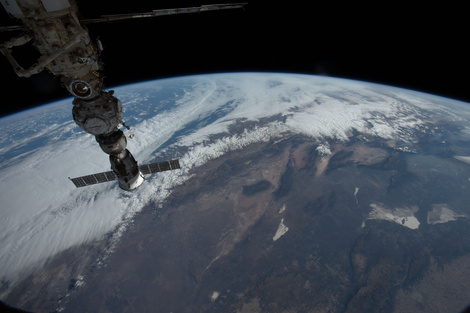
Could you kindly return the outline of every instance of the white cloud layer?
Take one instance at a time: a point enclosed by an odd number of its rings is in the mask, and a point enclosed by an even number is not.
[[[114,231],[116,241],[135,215],[148,203],[159,203],[170,193],[171,189],[189,178],[189,170],[232,150],[242,148],[251,143],[266,141],[286,133],[301,134],[322,140],[321,152],[329,154],[328,138],[346,141],[353,130],[387,139],[393,138],[411,143],[416,140],[416,132],[425,131],[429,110],[455,120],[464,119],[446,106],[442,99],[400,89],[360,82],[304,75],[244,73],[194,76],[149,82],[116,88],[116,95],[123,102],[127,121],[136,137],[128,142],[129,149],[141,164],[160,160],[159,156],[180,157],[182,170],[150,176],[140,188],[133,192],[122,192],[115,182],[77,189],[66,178],[109,170],[108,158],[102,152],[92,136],[83,133],[74,124],[71,117],[71,99],[66,100],[0,120],[2,131],[0,139],[0,263],[0,279],[13,281],[22,273],[57,253],[70,247],[101,238],[107,233]],[[275,116],[282,117],[229,135],[229,128],[241,120],[255,122]]]

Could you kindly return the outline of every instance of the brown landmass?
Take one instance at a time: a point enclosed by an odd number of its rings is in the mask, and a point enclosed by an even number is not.
[[[405,157],[389,148],[372,147],[364,143],[331,144],[332,155],[324,156],[316,154],[317,142],[301,136],[295,136],[285,140],[254,144],[241,151],[233,151],[194,170],[192,178],[176,188],[161,208],[151,203],[139,213],[110,256],[105,258],[101,255],[107,240],[75,248],[61,254],[17,287],[10,295],[9,303],[38,312],[66,311],[67,312],[347,312],[406,311],[407,306],[418,309],[429,307],[438,301],[442,307],[451,302],[448,312],[460,309],[468,295],[466,284],[470,272],[467,266],[470,240],[463,238],[460,242],[450,239],[469,232],[464,223],[451,227],[441,223],[435,230],[430,224],[413,230],[388,221],[372,220],[363,225],[371,209],[369,203],[419,205],[414,198],[396,200],[395,195],[403,193],[427,195],[433,191],[421,192],[420,180],[408,172]],[[281,237],[272,240],[281,222],[289,229]],[[451,286],[454,293],[444,292],[444,286]],[[84,283],[79,284],[78,275],[83,275]],[[433,286],[442,281],[442,287]],[[435,293],[441,295],[430,300]],[[431,301],[424,306],[423,301]]]

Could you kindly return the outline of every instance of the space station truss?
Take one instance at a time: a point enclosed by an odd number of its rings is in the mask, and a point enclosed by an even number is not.
[[[86,24],[93,23],[108,22],[120,20],[140,18],[156,17],[163,16],[179,14],[193,13],[197,13],[217,10],[232,9],[243,9],[243,7],[249,3],[246,2],[244,3],[238,3],[216,4],[201,5],[200,7],[188,7],[180,8],[162,9],[154,10],[150,12],[138,13],[122,14],[108,15],[104,15],[99,18],[85,19],[82,21]]]
[[[69,178],[74,184],[77,188],[112,181],[117,180],[118,176],[112,171],[108,171],[74,178]],[[140,174],[146,175],[171,170],[180,169],[179,159],[173,160],[143,165],[139,166]]]

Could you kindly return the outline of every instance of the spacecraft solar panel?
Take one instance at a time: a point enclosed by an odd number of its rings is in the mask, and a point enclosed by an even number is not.
[[[161,162],[143,165],[139,167],[141,173],[145,175],[149,174],[154,173],[171,170],[178,169],[180,168],[179,160],[171,160],[169,161]]]
[[[159,166],[161,170],[162,171],[166,171],[171,170],[171,166],[170,166],[169,162],[161,162],[160,161]]]
[[[75,184],[77,188],[91,185],[110,181],[113,181],[117,179],[117,177],[115,173],[111,171],[107,172],[105,172],[84,176],[69,179]]]
[[[171,166],[171,169],[180,169],[180,167],[179,160],[175,159],[176,160],[170,160],[169,162]]]
[[[158,163],[154,163],[156,164],[150,164],[148,165],[149,171],[149,173],[154,173],[159,172],[161,171]]]
[[[119,178],[117,176],[112,170],[107,172],[97,173],[95,174],[73,178],[70,178],[77,188],[115,180]],[[139,167],[140,172],[145,175],[165,171],[179,169],[180,167],[179,160],[175,159],[177,160],[173,160],[143,165]]]
[[[147,165],[143,165],[139,166],[140,173],[141,172],[143,175],[147,175],[152,173],[159,172],[158,164],[146,164]],[[153,170],[152,171],[151,166],[155,167],[155,165],[158,167]]]

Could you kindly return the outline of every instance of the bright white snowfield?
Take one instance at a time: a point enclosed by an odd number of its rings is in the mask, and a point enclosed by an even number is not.
[[[57,253],[71,247],[102,238],[109,233],[116,243],[136,215],[145,205],[152,204],[156,210],[172,190],[189,179],[188,171],[233,150],[240,149],[250,144],[280,138],[288,134],[299,134],[307,136],[318,142],[318,151],[322,151],[326,159],[333,150],[332,144],[348,142],[352,138],[379,138],[387,141],[399,151],[418,152],[420,135],[439,131],[442,124],[448,122],[470,125],[470,109],[465,103],[402,89],[356,81],[305,75],[266,73],[235,73],[193,76],[153,81],[115,88],[115,96],[122,101],[125,112],[125,122],[132,128],[125,135],[135,134],[134,138],[128,140],[128,148],[140,164],[179,158],[182,169],[151,176],[135,191],[125,192],[114,182],[77,189],[67,178],[111,170],[108,157],[101,151],[93,136],[82,132],[72,121],[72,99],[68,99],[0,119],[0,264],[0,280],[12,283]],[[376,212],[369,217],[396,222],[413,229],[426,222],[412,213],[395,217],[382,210],[382,216]],[[258,124],[254,127],[229,132],[231,126],[250,121]],[[469,147],[462,147],[458,155],[465,158],[470,156]],[[273,240],[290,235],[281,220],[282,231]],[[467,127],[460,135],[470,137],[470,131]],[[360,200],[362,189],[354,194]],[[452,217],[456,219],[464,215],[455,213]],[[0,297],[9,291],[4,288]]]

